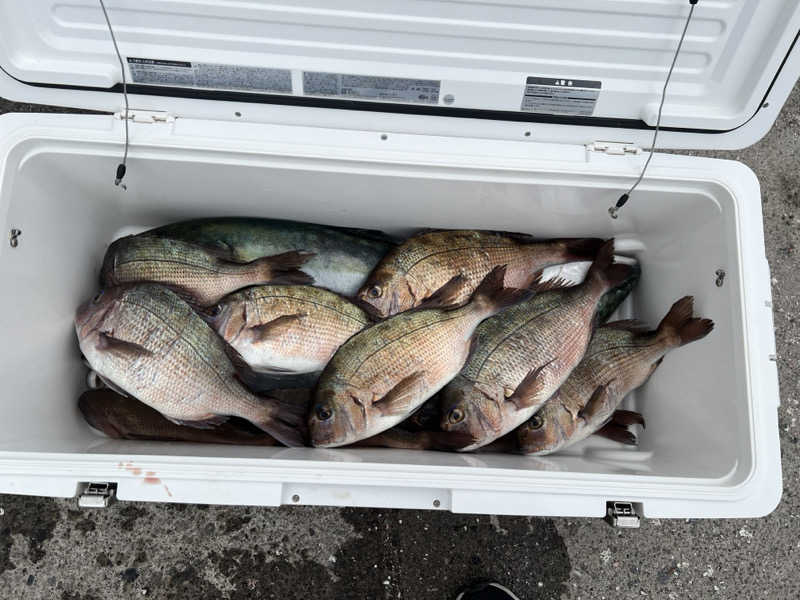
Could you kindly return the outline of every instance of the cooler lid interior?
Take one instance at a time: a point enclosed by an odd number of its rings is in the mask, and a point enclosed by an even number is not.
[[[589,3],[578,0],[338,0],[295,0],[291,3],[182,0],[105,0],[133,98],[157,97],[166,112],[181,98],[181,116],[204,117],[214,113],[210,103],[241,102],[342,108],[632,130],[652,134],[664,81],[690,8],[688,0],[607,0]],[[661,120],[670,141],[681,135],[692,137],[672,146],[713,147],[713,135],[753,125],[765,133],[774,118],[755,119],[779,76],[793,84],[800,69],[794,50],[800,27],[800,4],[794,0],[698,0],[673,74]],[[119,111],[122,75],[99,0],[15,2],[0,1],[0,95],[19,101],[35,101],[52,94],[53,101],[78,107]],[[194,100],[189,110],[185,98]]]

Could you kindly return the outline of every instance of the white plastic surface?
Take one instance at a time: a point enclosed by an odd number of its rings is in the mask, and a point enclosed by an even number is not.
[[[765,260],[758,183],[741,163],[659,154],[637,194],[614,221],[605,212],[644,157],[617,157],[523,142],[392,134],[383,139],[374,132],[186,120],[135,127],[125,192],[113,186],[113,173],[119,158],[121,123],[107,116],[3,115],[0,119],[0,230],[21,229],[18,248],[0,243],[1,315],[0,405],[8,417],[0,421],[0,492],[72,496],[81,482],[117,482],[119,499],[269,505],[287,503],[448,509],[458,512],[602,516],[609,499],[641,502],[648,517],[741,517],[768,514],[780,499],[781,481],[776,410],[778,399],[768,268]],[[216,215],[263,215],[407,233],[422,227],[473,227],[522,231],[541,236],[612,236],[641,261],[644,277],[621,312],[655,324],[677,297],[693,294],[698,314],[715,319],[716,328],[708,338],[671,353],[650,381],[632,396],[627,407],[642,411],[649,424],[637,449],[625,448],[592,437],[561,455],[539,458],[497,454],[461,454],[373,449],[314,450],[114,441],[99,436],[83,422],[75,403],[86,381],[71,323],[76,305],[95,292],[98,270],[106,245],[121,228],[154,226],[181,219]],[[727,271],[724,287],[714,285],[718,268]]]
[[[519,112],[527,76],[599,80],[603,87],[593,116],[639,120],[654,126],[663,82],[689,8],[687,0],[636,2],[622,0],[588,3],[577,0],[444,1],[436,0],[394,0],[385,2],[301,0],[292,3],[106,0],[123,56],[291,69],[295,95],[302,95],[302,71],[419,78],[441,81],[439,106]],[[799,50],[786,57],[800,29],[800,4],[794,0],[700,0],[671,83],[663,117],[663,126],[683,128],[689,132],[664,132],[659,147],[729,148],[750,145],[768,130],[800,71]],[[19,2],[2,0],[0,9],[0,97],[115,111],[122,107],[120,95],[100,91],[33,87],[30,82],[105,89],[121,82],[121,73],[97,0]],[[527,129],[534,140],[576,143],[609,140],[649,145],[651,131],[613,127],[508,123],[434,117],[430,130],[449,135],[515,138]],[[235,112],[245,113],[250,121],[274,121],[273,107],[257,104],[132,95],[134,108],[166,111],[184,117],[230,119]],[[287,120],[302,115],[305,124],[345,126],[347,117],[309,111],[298,113],[287,108],[278,110]],[[380,128],[401,132],[404,119],[388,119]],[[691,130],[725,131],[730,133],[695,133]],[[425,120],[413,120],[416,127],[426,127]]]

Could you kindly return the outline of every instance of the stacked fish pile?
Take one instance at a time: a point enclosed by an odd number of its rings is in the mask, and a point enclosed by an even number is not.
[[[467,451],[480,449],[547,455],[596,433],[625,444],[638,443],[630,427],[645,424],[641,414],[617,409],[626,395],[646,381],[670,350],[706,336],[714,326],[710,320],[694,318],[691,296],[678,300],[654,331],[633,320],[603,324],[635,286],[641,272],[633,260],[614,259],[614,241],[593,238],[538,240],[519,234],[485,231],[424,231],[400,243],[378,232],[276,220],[231,218],[182,222],[116,240],[107,251],[101,270],[101,291],[77,310],[75,322],[80,348],[99,383],[81,397],[78,405],[91,426],[114,438],[242,444],[332,447],[351,445]],[[580,283],[542,276],[555,265],[591,263]]]

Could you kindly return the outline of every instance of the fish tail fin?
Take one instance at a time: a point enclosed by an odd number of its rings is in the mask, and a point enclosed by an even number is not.
[[[290,285],[297,284],[314,284],[314,279],[299,268],[313,257],[314,253],[295,251],[290,251],[284,253],[257,259],[249,264],[258,268],[260,275],[259,279],[266,283]]]
[[[614,239],[612,238],[603,243],[599,251],[586,276],[586,282],[595,287],[602,293],[616,286],[621,284],[631,275],[634,270],[634,266],[629,264],[619,263],[614,264]]]
[[[562,259],[566,262],[585,260],[594,260],[605,242],[602,238],[561,238],[548,241],[559,247]]]
[[[483,279],[472,295],[472,302],[480,311],[495,314],[510,306],[528,298],[531,294],[531,290],[504,287],[504,281],[506,270],[506,265],[494,267]]]
[[[305,445],[306,434],[305,419],[307,412],[307,402],[298,402],[295,398],[285,397],[277,393],[277,397],[273,396],[262,398],[262,405],[253,418],[247,418],[251,423],[263,431],[269,434],[283,444],[290,447],[301,447]]]
[[[693,304],[694,298],[690,296],[685,296],[674,303],[659,325],[658,332],[674,340],[674,346],[681,346],[703,338],[713,330],[714,324],[712,320],[693,317]]]

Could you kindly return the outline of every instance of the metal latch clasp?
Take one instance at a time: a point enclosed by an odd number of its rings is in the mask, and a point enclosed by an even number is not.
[[[626,502],[612,501],[607,503],[606,521],[613,527],[624,528],[640,528],[640,518],[632,502]]]
[[[605,141],[597,141],[586,145],[587,151],[594,152],[600,152],[611,155],[623,155],[628,154],[637,155],[642,153],[642,149],[639,147],[629,143]]]
[[[118,484],[109,482],[97,483],[90,482],[85,484],[84,490],[78,497],[78,506],[81,508],[103,508],[108,506],[114,500]]]

